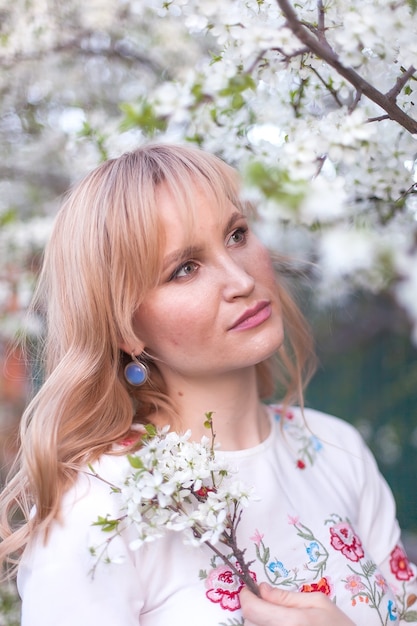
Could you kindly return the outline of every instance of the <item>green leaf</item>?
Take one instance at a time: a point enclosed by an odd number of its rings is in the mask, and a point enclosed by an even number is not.
[[[0,214],[0,226],[4,226],[13,222],[16,221],[17,217],[17,213],[16,209],[12,208],[10,208]]]
[[[258,187],[266,198],[277,201],[296,213],[308,190],[308,186],[306,182],[301,180],[291,180],[289,172],[279,167],[271,167],[257,161],[253,161],[248,167],[246,171],[246,180],[252,185]]]
[[[147,135],[152,136],[158,131],[165,131],[167,127],[167,120],[165,117],[157,115],[151,103],[146,101],[145,99],[141,99],[136,103],[124,103],[120,104],[120,109],[124,114],[124,118],[120,125],[120,129],[123,131],[129,130],[133,128],[139,128]]]
[[[97,520],[97,521],[92,524],[94,526],[101,526],[102,531],[105,532],[112,532],[117,530],[118,529],[119,521],[118,519],[109,519],[107,515],[106,517],[99,516]]]
[[[213,411],[209,411],[211,412],[206,412],[205,415],[204,427],[208,429],[211,429],[213,420],[212,421]]]
[[[152,438],[157,436],[158,432],[156,426],[152,424],[146,424],[144,428],[148,436]]]
[[[232,96],[236,97],[243,92],[248,89],[256,90],[256,84],[254,80],[251,75],[247,74],[237,74],[230,78],[227,86],[219,91],[219,96]]]
[[[408,3],[410,7],[412,12],[415,13],[417,10],[417,0],[408,0]]]
[[[131,467],[135,468],[136,469],[143,469],[144,467],[143,463],[140,457],[136,455],[127,455],[127,458]]]

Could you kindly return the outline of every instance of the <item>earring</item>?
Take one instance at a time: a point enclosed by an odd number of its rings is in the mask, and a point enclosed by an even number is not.
[[[133,360],[127,364],[124,369],[124,376],[128,383],[134,386],[139,386],[143,385],[146,381],[148,377],[149,373],[147,366],[143,363],[138,360],[136,356],[132,352],[131,356]]]

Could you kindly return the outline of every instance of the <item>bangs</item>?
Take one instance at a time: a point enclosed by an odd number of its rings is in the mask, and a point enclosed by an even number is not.
[[[159,206],[159,194],[162,189],[167,192],[178,210],[185,237],[192,240],[196,214],[198,210],[197,197],[202,195],[207,200],[214,213],[218,212],[219,220],[231,203],[241,212],[244,208],[239,196],[240,188],[240,179],[236,171],[216,156],[205,153],[196,148],[158,144],[137,150],[134,155],[141,158],[142,175],[149,180],[143,180],[141,186],[142,208],[150,214],[148,235],[154,244],[147,247],[148,255],[146,266],[154,271],[147,275],[153,287],[160,281],[163,262],[163,246],[165,234]],[[146,189],[148,193],[145,202],[142,194]]]

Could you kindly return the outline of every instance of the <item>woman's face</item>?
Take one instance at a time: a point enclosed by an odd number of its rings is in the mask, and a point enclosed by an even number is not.
[[[158,196],[158,209],[161,215],[165,234],[165,248],[163,252],[163,271],[160,283],[149,291],[134,317],[134,327],[146,351],[157,360],[157,364],[166,381],[171,377],[199,378],[217,376],[254,365],[270,356],[281,345],[283,338],[281,311],[274,272],[269,253],[249,229],[247,219],[231,203],[224,211],[217,208],[197,189],[195,195],[195,216],[191,229],[184,221],[184,212],[179,210],[166,188],[162,186]]]

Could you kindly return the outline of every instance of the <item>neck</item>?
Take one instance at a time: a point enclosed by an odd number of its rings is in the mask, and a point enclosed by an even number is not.
[[[213,413],[213,423],[216,440],[223,450],[236,450],[252,447],[260,443],[268,436],[270,427],[267,412],[258,397],[255,366],[244,370],[210,378],[184,378],[176,376],[171,376],[166,381],[168,388],[168,394],[175,404],[179,418],[175,419],[162,413],[156,415],[153,420],[158,427],[169,422],[173,430],[180,431],[191,429],[193,440],[200,440],[203,435],[209,436],[209,431],[204,427],[205,415],[208,411]]]

